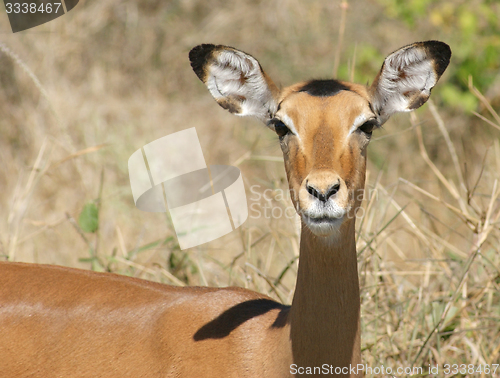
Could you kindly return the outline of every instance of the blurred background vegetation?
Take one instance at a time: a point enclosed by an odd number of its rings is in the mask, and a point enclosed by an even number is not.
[[[433,91],[432,101],[413,115],[395,115],[373,139],[368,154],[367,195],[358,225],[358,250],[362,293],[363,359],[369,366],[423,366],[448,363],[492,365],[500,360],[500,204],[499,197],[500,159],[500,3],[496,1],[393,0],[349,1],[313,0],[246,1],[196,0],[84,0],[67,15],[28,31],[12,34],[2,4],[0,9],[0,259],[57,264],[118,273],[179,285],[237,285],[257,290],[290,304],[298,261],[298,220],[283,216],[290,203],[282,194],[288,188],[276,136],[254,120],[237,118],[220,109],[191,70],[186,54],[199,43],[218,43],[234,46],[255,56],[272,79],[285,86],[304,79],[333,77],[370,84],[388,53],[415,41],[435,39],[447,42],[453,50],[451,65]],[[168,214],[141,213],[133,205],[127,170],[128,157],[138,148],[169,133],[195,126],[208,164],[235,164],[243,171],[249,204],[254,210],[243,227],[221,239],[187,251],[180,251]],[[251,192],[250,188],[261,194],[271,189],[266,199]],[[488,376],[484,369],[473,376]],[[469,372],[452,376],[472,376]]]
[[[448,42],[454,46],[454,66],[450,67],[449,80],[442,90],[442,97],[446,105],[462,108],[469,111],[476,109],[478,101],[468,90],[469,77],[473,76],[476,87],[488,96],[497,106],[500,101],[499,85],[500,57],[500,4],[496,1],[442,1],[420,0],[403,1],[393,0],[379,0],[390,18],[402,21],[409,29],[417,32],[425,28],[431,30],[440,30],[442,35],[446,37]]]

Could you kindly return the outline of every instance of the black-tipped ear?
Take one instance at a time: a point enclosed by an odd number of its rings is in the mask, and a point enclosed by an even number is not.
[[[205,83],[206,73],[205,68],[213,53],[217,48],[217,46],[210,44],[204,44],[194,47],[189,53],[189,59],[193,70],[201,81]]]
[[[381,123],[385,122],[391,115],[397,112],[404,112],[416,109],[423,105],[428,99],[433,88],[449,64],[452,49],[446,44],[438,41],[428,41],[415,43],[404,47],[394,52],[387,57],[378,75],[370,89],[373,108],[380,118]]]
[[[207,44],[202,44],[192,49],[189,54],[191,65],[195,73],[206,86],[219,105],[234,114],[242,116],[254,116],[265,122],[272,118],[276,110],[279,91],[272,81],[263,71],[257,60],[248,54],[227,46]]]
[[[436,74],[437,74],[439,79],[449,65],[450,59],[452,54],[450,46],[445,43],[438,41],[428,41],[426,42],[421,42],[423,48],[427,49],[428,56],[430,56],[433,61]]]

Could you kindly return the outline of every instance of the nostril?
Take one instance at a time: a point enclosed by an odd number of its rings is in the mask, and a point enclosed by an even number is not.
[[[334,195],[339,191],[340,187],[340,183],[338,180],[338,182],[330,187],[327,192],[325,197],[327,201],[330,197]]]
[[[307,182],[306,187],[309,194],[323,202],[326,202],[328,199],[322,192],[311,185],[310,186]]]
[[[306,187],[309,194],[316,198],[321,199],[322,195],[319,193],[317,189],[316,189],[312,186],[308,184],[306,184]]]
[[[323,202],[324,202],[328,201],[330,197],[334,195],[339,191],[340,187],[340,181],[336,181],[338,182],[336,183],[331,186],[324,192],[315,188],[314,186],[309,184],[309,182],[306,182],[306,188],[309,194]]]

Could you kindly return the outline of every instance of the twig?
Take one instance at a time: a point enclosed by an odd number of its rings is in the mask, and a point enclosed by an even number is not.
[[[9,233],[8,246],[8,251],[7,253],[9,261],[14,261],[15,257],[22,220],[27,210],[36,182],[42,177],[45,172],[42,168],[47,164],[48,158],[43,162],[46,146],[47,148],[47,138],[44,138],[38,154],[23,192],[19,196],[14,199],[13,207],[9,213],[8,218],[8,224],[14,228],[11,236]]]
[[[232,262],[226,267],[224,268],[227,269],[227,268],[231,269],[233,268],[237,260],[243,256],[245,256],[244,255],[246,251],[244,250],[233,258]],[[264,234],[256,240],[249,246],[252,247],[253,247],[261,241],[271,233],[267,232]]]
[[[20,59],[18,55],[11,50],[7,46],[0,42],[0,51],[11,58],[15,62],[31,79],[37,88],[48,103],[52,112],[56,115],[55,111],[49,98],[48,94],[37,77],[25,63]]]
[[[270,287],[272,291],[276,294],[278,298],[281,303],[284,303],[283,299],[278,292],[278,289],[265,274],[256,267],[253,265],[247,262],[246,261],[245,266],[247,266],[253,270],[261,277],[265,280]]]
[[[347,10],[349,6],[347,0],[343,0],[340,5],[341,11],[341,17],[339,29],[339,34],[335,54],[334,60],[333,75],[334,78],[337,77],[339,65],[340,65],[340,59],[342,48],[343,39],[344,39],[346,19]]]
[[[462,290],[463,285],[466,285],[466,282],[470,268],[475,259],[480,253],[481,247],[494,227],[490,223],[490,218],[496,198],[500,195],[500,191],[496,190],[498,181],[495,180],[492,197],[487,210],[487,215],[483,224],[478,226],[478,231],[474,236],[475,244],[467,262],[465,268],[458,285],[452,296],[446,305],[439,321],[431,331],[418,352],[412,364],[414,366],[420,356],[423,352],[434,333],[442,326],[447,315],[453,304],[457,299]],[[500,212],[499,210],[498,216],[500,216]]]
[[[412,366],[415,366],[420,356],[426,348],[429,341],[436,331],[441,327],[445,320],[449,311],[461,292],[461,288],[465,281],[472,263],[475,259],[482,245],[482,242],[474,252],[474,253],[470,255],[465,268],[458,285],[455,291],[450,299],[446,305],[440,319],[431,331],[420,348],[420,349],[412,363]]]
[[[497,125],[485,117],[474,111],[472,111],[472,115],[473,114],[479,118],[486,122],[495,128],[498,128],[496,129],[500,130],[500,126]]]
[[[391,198],[390,203],[395,207],[398,212],[398,214],[401,213],[401,215],[414,231],[415,233],[426,246],[433,252],[433,248],[430,242],[419,228],[406,212],[405,209],[406,206],[402,207],[393,199],[395,198]],[[379,185],[380,188],[386,195],[387,193],[386,189],[383,186]]]
[[[500,125],[500,117],[496,111],[493,108],[490,103],[482,94],[475,86],[474,88],[472,76],[469,76],[469,83],[468,81],[469,88],[473,95],[477,97],[480,100],[490,113],[498,124]]]
[[[417,138],[419,144],[420,154],[424,160],[441,182],[447,189],[453,197],[458,201],[462,208],[461,209],[464,213],[468,215],[467,209],[466,209],[464,204],[460,200],[460,196],[457,190],[453,184],[448,180],[444,176],[431,160],[428,155],[423,142],[423,138],[421,128],[420,126],[415,127]],[[411,113],[411,120],[412,124],[418,124],[417,117],[415,113]]]
[[[66,212],[65,214],[67,219],[84,241],[86,243],[90,250],[92,258],[93,257],[95,257],[95,252],[94,248],[92,244],[87,238],[84,233],[79,226],[76,221],[70,214]]]
[[[439,113],[433,101],[429,100],[428,102],[430,111],[434,118],[438,126],[438,127],[444,138],[451,156],[455,169],[457,176],[462,184],[463,187],[465,188],[464,178],[461,170],[458,157],[454,146],[451,140],[448,132],[444,124],[444,122]]]
[[[445,206],[450,210],[463,219],[466,223],[471,224],[475,227],[479,224],[479,220],[465,213],[459,209],[451,205],[439,198],[428,192],[416,185],[403,178],[399,178],[399,180],[413,188],[426,196],[438,202],[439,202]]]

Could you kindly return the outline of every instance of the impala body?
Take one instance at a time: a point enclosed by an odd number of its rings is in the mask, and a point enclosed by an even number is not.
[[[365,178],[367,146],[373,130],[381,126],[393,113],[414,110],[426,102],[432,89],[448,65],[451,54],[449,47],[442,42],[430,41],[412,44],[397,50],[386,58],[378,75],[370,87],[333,80],[315,80],[296,84],[280,90],[264,72],[255,58],[229,46],[199,45],[190,52],[191,66],[221,107],[237,115],[256,117],[277,133],[283,153],[292,200],[302,222],[299,267],[292,306],[285,306],[262,294],[239,288],[174,287],[111,274],[104,274],[59,267],[16,263],[0,263],[0,377],[289,377],[295,373],[312,371],[315,375],[362,376],[360,342],[360,301],[355,242],[355,218],[362,199]]]

